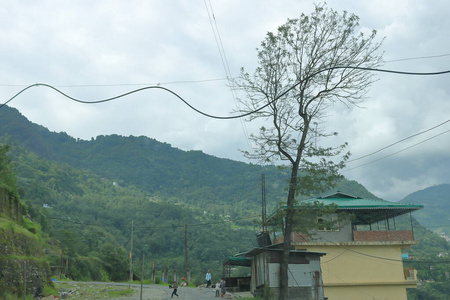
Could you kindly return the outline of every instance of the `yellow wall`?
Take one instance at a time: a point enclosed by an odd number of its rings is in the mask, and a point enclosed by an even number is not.
[[[406,289],[404,288],[400,288],[397,286],[386,286],[381,288],[373,286],[364,286],[360,287],[324,287],[324,295],[330,300],[407,300]]]
[[[401,259],[401,246],[384,244],[376,245],[355,245],[347,244],[342,246],[334,245],[306,245],[297,246],[298,249],[305,249],[309,251],[325,252],[327,254],[321,258],[321,266],[325,295],[330,300],[341,300],[386,299],[406,300],[406,287],[415,287],[414,283],[407,286],[405,281]],[[376,257],[388,258],[382,259]]]

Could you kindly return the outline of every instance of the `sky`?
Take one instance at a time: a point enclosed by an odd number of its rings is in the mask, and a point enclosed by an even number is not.
[[[117,96],[143,87],[158,85],[176,93],[197,109],[215,116],[230,116],[237,107],[235,96],[226,77],[238,77],[242,66],[252,74],[257,65],[256,51],[267,32],[273,32],[288,19],[310,14],[314,6],[314,1],[292,0],[269,1],[265,0],[220,0],[71,1],[25,1],[1,1],[0,14],[0,103],[4,103],[24,88],[35,83],[49,84],[74,98],[91,101]],[[416,191],[438,184],[450,183],[450,75],[416,76],[376,73],[377,80],[372,86],[362,107],[333,106],[327,113],[325,128],[339,133],[338,137],[318,142],[333,146],[347,142],[353,159],[342,172],[346,178],[357,181],[378,197],[391,201],[397,201]],[[75,138],[89,140],[100,135],[146,136],[184,150],[199,150],[217,157],[248,162],[240,150],[249,151],[252,146],[247,136],[257,132],[258,125],[240,120],[219,120],[206,117],[194,111],[169,92],[159,89],[148,89],[103,104],[81,104],[70,100],[53,90],[43,86],[29,88],[7,105],[16,108],[31,121],[56,132],[65,132]],[[381,48],[385,62],[383,69],[413,72],[433,72],[450,70],[450,7],[445,0],[428,1],[410,0],[327,0],[327,6],[339,12],[347,11],[360,17],[360,31],[377,30],[377,40],[385,39]]]

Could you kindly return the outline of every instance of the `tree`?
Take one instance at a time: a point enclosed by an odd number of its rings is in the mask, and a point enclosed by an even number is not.
[[[347,106],[356,106],[365,100],[368,89],[374,79],[372,74],[363,68],[374,68],[382,64],[382,55],[377,54],[382,42],[375,42],[376,30],[367,35],[358,31],[359,19],[356,15],[345,12],[340,14],[322,4],[317,6],[310,16],[303,14],[297,19],[290,19],[274,33],[268,32],[258,51],[258,66],[252,76],[243,69],[236,85],[246,93],[246,99],[239,99],[240,105],[239,112],[248,114],[246,121],[250,122],[256,120],[264,122],[258,134],[250,134],[250,140],[257,146],[250,152],[243,152],[248,158],[266,162],[287,161],[290,174],[285,214],[283,255],[280,270],[280,299],[287,299],[288,291],[288,262],[294,218],[294,209],[297,195],[309,195],[323,190],[335,182],[349,155],[345,150],[346,144],[335,147],[323,147],[316,145],[316,141],[337,134],[326,132],[323,128],[325,112],[330,106],[340,102]]]
[[[18,195],[17,187],[17,183],[16,176],[13,165],[12,160],[8,155],[10,149],[10,145],[4,145],[0,144],[0,189],[3,189],[16,196]]]

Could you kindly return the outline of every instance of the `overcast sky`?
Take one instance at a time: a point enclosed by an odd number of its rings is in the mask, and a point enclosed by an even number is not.
[[[256,49],[268,31],[274,31],[289,18],[297,18],[302,13],[309,14],[313,8],[313,1],[220,0],[146,1],[2,1],[0,8],[0,103],[4,103],[23,88],[34,83],[45,83],[57,87],[70,96],[89,101],[111,97],[150,85],[159,84],[174,91],[195,107],[209,114],[226,116],[237,107],[226,78],[226,73],[216,40],[221,41],[231,77],[238,76],[241,66],[252,72],[256,65]],[[104,104],[89,105],[76,103],[45,87],[33,87],[9,103],[31,121],[57,132],[65,132],[71,136],[88,140],[99,135],[143,135],[185,150],[199,150],[218,157],[247,161],[238,149],[249,150],[248,134],[255,131],[256,126],[236,120],[215,120],[196,113],[171,94],[161,90],[147,90]],[[450,119],[450,75],[430,76],[409,76],[377,73],[377,82],[373,85],[363,108],[350,108],[338,105],[329,111],[326,128],[340,133],[338,137],[324,142],[328,145],[338,145],[347,141],[354,160],[410,136],[432,128]],[[450,6],[448,1],[373,0],[367,1],[327,0],[328,6],[338,11],[345,10],[360,16],[361,30],[376,29],[380,39],[385,37],[382,49],[386,63],[382,68],[402,71],[429,72],[450,70]],[[343,174],[349,179],[358,181],[376,195],[390,201],[397,201],[411,193],[432,185],[450,182],[450,126],[449,122],[434,129],[372,155],[349,163]],[[214,34],[214,25],[220,34]]]

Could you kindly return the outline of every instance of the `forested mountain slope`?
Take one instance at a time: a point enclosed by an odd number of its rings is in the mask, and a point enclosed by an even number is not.
[[[415,192],[402,199],[401,202],[424,205],[424,209],[416,212],[415,216],[418,221],[426,227],[445,236],[449,239],[450,237],[450,184],[440,184]]]
[[[220,214],[206,213],[202,210],[182,203],[176,198],[170,199],[152,195],[133,186],[123,187],[86,170],[76,169],[71,166],[46,160],[20,146],[14,145],[10,154],[16,166],[22,201],[26,203],[29,217],[40,224],[49,237],[46,243],[60,249],[56,254],[47,255],[47,259],[56,274],[60,273],[76,280],[126,280],[128,276],[128,253],[132,250],[138,277],[141,257],[145,254],[149,263],[154,263],[160,277],[163,270],[172,273],[183,274],[185,245],[184,240],[187,232],[190,268],[196,280],[208,267],[218,272],[221,267],[220,262],[228,256],[250,249],[256,245],[255,233],[258,229],[257,216],[248,215],[232,222],[229,217]],[[149,267],[145,278],[149,278]]]
[[[102,177],[115,181],[122,186],[134,186],[153,195],[163,195],[167,197],[174,197],[186,203],[204,208],[209,211],[223,212],[223,206],[228,206],[227,213],[242,213],[252,211],[261,205],[261,175],[265,173],[267,200],[269,209],[275,206],[277,202],[285,199],[285,189],[289,173],[274,166],[261,166],[219,158],[196,151],[183,151],[144,136],[136,137],[132,136],[126,137],[116,135],[100,136],[89,141],[75,139],[64,133],[49,132],[46,128],[30,122],[15,109],[5,106],[0,111],[0,136],[9,136],[10,141],[24,147],[42,158],[70,165],[76,168],[89,170]],[[344,180],[329,192],[337,190],[363,197],[377,198],[356,182]]]

